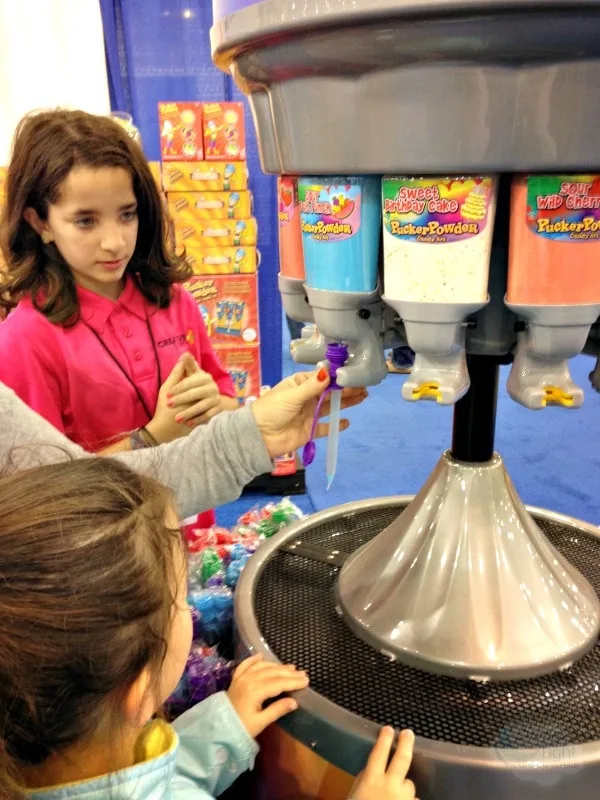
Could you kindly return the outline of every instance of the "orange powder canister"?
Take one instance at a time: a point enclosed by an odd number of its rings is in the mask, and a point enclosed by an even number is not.
[[[305,271],[302,242],[301,224],[298,200],[297,179],[288,176],[278,177],[278,209],[280,264],[280,272],[284,277],[305,280]]]
[[[539,175],[516,177],[512,184],[507,303],[523,306],[583,305],[600,303],[600,175]]]

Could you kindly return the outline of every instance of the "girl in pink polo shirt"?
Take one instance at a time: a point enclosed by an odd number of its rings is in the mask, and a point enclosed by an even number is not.
[[[219,363],[194,300],[179,284],[190,270],[166,248],[167,225],[161,199],[141,149],[119,125],[109,119],[76,111],[53,111],[26,116],[17,130],[6,183],[7,197],[0,229],[2,251],[8,266],[1,286],[0,305],[10,313],[0,327],[0,380],[12,388],[31,407],[72,440],[90,451],[110,453],[166,442],[187,434],[195,425],[204,424],[221,411],[238,408],[232,379]],[[207,525],[215,520],[211,511],[201,521]]]

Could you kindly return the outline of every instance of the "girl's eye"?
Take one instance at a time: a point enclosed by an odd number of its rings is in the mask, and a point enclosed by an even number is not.
[[[80,218],[75,220],[74,223],[78,228],[87,229],[91,228],[93,226],[94,222],[93,218],[90,217],[86,218]]]
[[[122,217],[123,221],[128,222],[132,221],[133,220],[137,217],[137,209],[133,209],[125,212],[123,212]]]

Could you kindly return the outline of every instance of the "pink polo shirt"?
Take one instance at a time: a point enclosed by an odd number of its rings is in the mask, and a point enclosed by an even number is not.
[[[187,350],[194,356],[203,370],[211,374],[223,395],[235,397],[233,382],[218,360],[209,340],[201,314],[192,296],[176,284],[173,288],[173,298],[168,308],[158,310],[144,298],[133,279],[129,277],[121,297],[115,302],[78,287],[81,319],[71,328],[53,324],[34,308],[30,298],[24,298],[0,325],[0,380],[10,387],[32,408],[72,440],[92,452],[104,448],[133,430],[148,423],[155,410],[160,385],[165,381],[181,354]],[[203,524],[211,524],[207,517]]]

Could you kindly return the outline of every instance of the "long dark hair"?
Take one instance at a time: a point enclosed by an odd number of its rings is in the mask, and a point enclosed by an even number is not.
[[[179,532],[168,528],[164,519],[171,500],[170,492],[151,478],[138,475],[114,460],[93,458],[60,463],[0,477],[0,749],[0,797],[23,797],[21,770],[42,764],[51,756],[93,734],[103,716],[116,710],[110,703],[117,701],[147,666],[158,677],[167,646],[177,588],[182,579],[175,554],[183,545]]]
[[[172,284],[189,276],[191,271],[185,262],[168,250],[166,214],[157,188],[142,150],[120,125],[109,118],[78,111],[57,110],[28,115],[20,122],[15,135],[6,181],[6,200],[0,222],[0,247],[8,267],[0,280],[0,307],[10,311],[24,294],[30,295],[36,308],[55,324],[70,325],[78,320],[79,307],[75,283],[69,269],[54,246],[46,246],[24,218],[25,209],[33,208],[43,222],[47,219],[48,207],[59,199],[61,186],[74,167],[83,166],[95,169],[106,167],[123,167],[131,176],[138,205],[139,227],[135,251],[127,269],[127,273],[136,274],[142,295],[161,309],[170,304]]]

